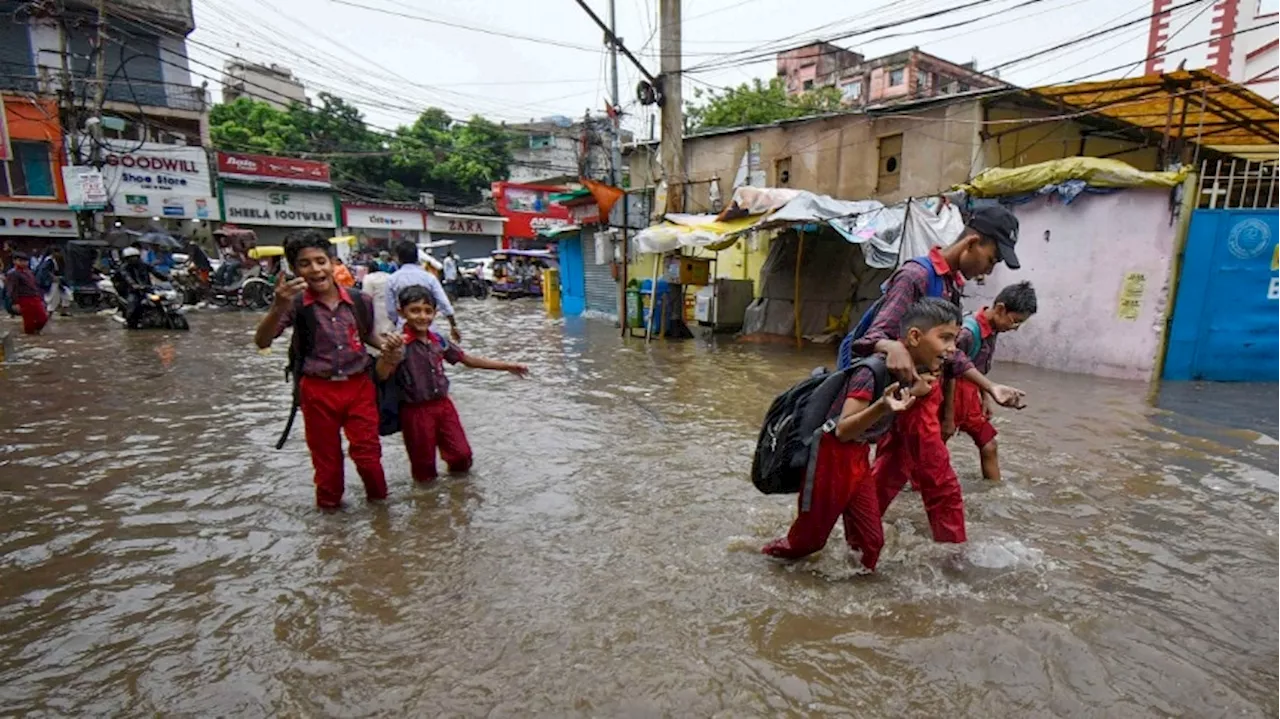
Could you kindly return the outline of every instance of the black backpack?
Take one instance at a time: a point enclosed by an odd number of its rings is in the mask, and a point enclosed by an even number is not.
[[[303,304],[303,297],[300,293],[294,300],[294,327],[288,351],[288,363],[285,370],[286,381],[292,381],[292,404],[286,424],[276,444],[276,449],[282,449],[290,434],[300,406],[300,384],[303,373],[303,363],[313,347],[317,323],[315,307]],[[362,293],[352,291],[351,295],[357,326],[362,341],[372,333],[374,323],[371,300]]]
[[[882,397],[888,378],[884,355],[879,354],[857,360],[850,368],[831,372],[819,371],[777,396],[766,414],[754,454],[751,474],[753,483],[763,494],[801,493],[801,511],[806,511],[810,503],[819,443],[822,434],[833,431],[843,405],[840,401],[851,374],[860,367],[870,367],[875,374],[873,400]],[[861,439],[868,440],[885,432],[892,422],[887,421],[878,424]]]

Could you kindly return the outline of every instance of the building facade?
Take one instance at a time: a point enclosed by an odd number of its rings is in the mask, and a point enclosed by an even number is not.
[[[68,206],[61,173],[65,160],[62,131],[55,101],[0,93],[0,242],[13,248],[31,252],[39,251],[49,244],[78,236],[77,217]]]
[[[1148,36],[1148,57],[1145,74],[1156,74],[1183,65],[1191,69],[1206,68],[1247,87],[1261,96],[1275,102],[1280,94],[1277,85],[1280,75],[1277,71],[1280,45],[1272,25],[1280,14],[1280,3],[1276,0],[1215,0],[1210,14],[1194,13],[1184,19],[1184,13],[1168,12],[1175,3],[1171,0],[1153,0]]]
[[[222,89],[222,98],[224,103],[230,103],[241,97],[246,97],[269,104],[278,109],[287,109],[291,103],[309,104],[303,83],[294,77],[290,69],[281,65],[253,63],[242,59],[229,59],[225,62]]]
[[[957,64],[914,48],[878,58],[867,59],[861,54],[824,42],[818,42],[781,52],[776,57],[777,75],[784,79],[788,94],[795,95],[822,87],[839,87],[846,105],[856,107],[910,99],[920,99],[968,92],[972,90],[1004,86],[1000,79],[977,72],[973,62]]]
[[[607,181],[610,168],[610,120],[606,117],[585,118],[575,121],[565,116],[554,116],[527,123],[506,125],[513,138],[512,163],[509,167],[508,181],[515,183],[535,183],[576,182],[580,176]],[[627,143],[632,140],[631,132],[623,131],[622,142]]]
[[[218,186],[222,221],[240,228],[254,230],[260,245],[280,245],[288,233],[296,229],[313,228],[335,235],[342,216],[341,207],[329,184],[330,174],[328,164],[312,160],[221,152],[216,153],[219,172]]]
[[[500,181],[492,184],[493,199],[499,216],[505,219],[501,247],[509,249],[536,249],[545,247],[546,241],[539,238],[539,232],[568,226],[571,222],[569,209],[552,201],[551,197],[566,190],[562,185],[523,183]]]

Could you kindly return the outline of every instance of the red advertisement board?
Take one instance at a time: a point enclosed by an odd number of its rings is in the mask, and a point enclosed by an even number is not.
[[[536,240],[538,230],[547,229],[568,225],[573,222],[569,208],[550,202],[550,196],[565,191],[564,187],[498,182],[492,186],[495,203],[499,214],[507,219],[504,228],[504,239]]]
[[[327,163],[319,161],[301,159],[219,151],[217,155],[217,166],[219,175],[224,178],[252,181],[281,183],[307,186],[330,187],[330,169]]]

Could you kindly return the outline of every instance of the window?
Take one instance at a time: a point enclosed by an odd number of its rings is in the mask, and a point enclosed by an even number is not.
[[[900,134],[882,137],[879,141],[877,194],[897,192],[900,185],[901,165],[903,136]]]
[[[958,83],[958,92],[962,93],[970,90],[971,88],[969,84],[965,83]]]
[[[791,158],[788,157],[775,160],[775,181],[777,186],[787,186],[791,178],[790,174],[791,164]]]
[[[814,82],[811,78],[803,81],[803,90],[808,91],[812,90],[814,86]]]
[[[848,102],[854,102],[860,100],[862,93],[862,83],[860,79],[842,86],[842,95],[844,100]]]
[[[889,71],[889,86],[896,87],[904,84],[905,74],[905,68],[897,68]]]
[[[37,197],[56,197],[56,186],[53,175],[49,143],[13,140],[11,144],[14,159],[0,164],[0,196]]]
[[[554,137],[551,135],[529,135],[529,149],[544,149],[554,147]]]

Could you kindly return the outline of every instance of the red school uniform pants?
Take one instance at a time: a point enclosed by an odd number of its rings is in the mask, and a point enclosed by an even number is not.
[[[937,382],[929,395],[922,398],[896,419],[892,428],[880,441],[872,471],[877,490],[879,510],[882,516],[894,499],[910,480],[918,489],[929,521],[933,538],[936,542],[961,543],[966,541],[963,499],[960,484],[952,468],[948,451],[942,439],[939,412],[942,396],[942,382]]]
[[[17,306],[22,317],[24,334],[31,335],[38,334],[48,322],[48,313],[43,298],[38,296],[15,297],[14,302]]]
[[[300,397],[307,444],[312,458],[317,505],[322,508],[335,508],[340,506],[344,490],[344,459],[340,435],[346,434],[351,458],[363,483],[368,500],[381,500],[387,497],[387,486],[381,460],[381,449],[378,431],[379,418],[375,386],[368,374],[361,373],[342,380],[305,376],[301,380]]]
[[[998,432],[984,413],[980,387],[968,380],[959,377],[955,382],[954,399],[954,418],[957,430],[968,434],[978,448],[982,448],[996,438]]]
[[[800,506],[798,515],[785,538],[774,540],[761,549],[764,554],[785,559],[798,559],[817,552],[824,547],[837,520],[843,519],[847,544],[852,548],[862,552],[862,563],[868,570],[874,570],[884,542],[875,484],[871,479],[869,464],[870,448],[865,444],[842,443],[832,434],[823,434],[820,440],[809,509],[805,510],[803,490],[798,501]]]
[[[436,458],[437,450],[451,472],[467,472],[472,465],[473,455],[456,409],[449,396],[418,403],[403,403],[400,407],[400,417],[401,431],[410,462],[412,475],[415,481],[423,483],[434,481],[437,476]]]

